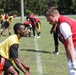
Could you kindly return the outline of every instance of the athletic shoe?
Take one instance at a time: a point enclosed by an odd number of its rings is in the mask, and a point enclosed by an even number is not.
[[[56,54],[58,55],[60,53],[55,51],[51,53]]]
[[[40,36],[37,36],[37,38],[40,38]]]

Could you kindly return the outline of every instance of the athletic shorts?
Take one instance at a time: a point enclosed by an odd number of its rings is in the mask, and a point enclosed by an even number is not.
[[[9,60],[5,59],[5,61],[3,71],[4,71],[10,67],[11,66],[13,66],[11,62]],[[0,62],[2,57],[0,54]]]
[[[4,21],[4,22],[2,26],[2,27],[7,28],[9,27],[9,22],[8,21]]]
[[[5,61],[3,71],[6,71],[9,67],[13,66],[17,73],[19,74],[19,72],[12,64],[8,59],[5,59]],[[2,57],[0,54],[0,62]],[[11,72],[10,74],[12,74]]]

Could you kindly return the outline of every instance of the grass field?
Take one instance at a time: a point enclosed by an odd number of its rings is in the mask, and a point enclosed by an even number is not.
[[[39,18],[41,22],[42,26],[41,24],[41,38],[36,38],[22,37],[20,40],[19,56],[22,58],[23,62],[29,66],[30,66],[31,75],[68,75],[67,66],[67,60],[64,48],[61,42],[59,42],[59,53],[61,54],[57,55],[49,53],[54,51],[54,43],[52,34],[50,34],[50,31],[51,25],[49,25],[45,18],[41,18],[41,19]],[[2,34],[4,35],[0,38],[0,42],[1,42],[8,37],[8,32],[7,30]],[[12,27],[15,23],[20,22],[22,21],[19,19],[15,19],[13,24],[12,23],[11,28],[13,28]],[[20,70],[20,75],[25,75],[21,72]],[[12,32],[13,35],[13,30],[11,29]],[[72,17],[74,16],[69,16]]]

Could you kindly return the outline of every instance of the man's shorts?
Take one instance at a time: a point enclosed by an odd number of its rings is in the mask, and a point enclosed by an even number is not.
[[[9,67],[13,66],[17,73],[19,74],[19,72],[12,64],[8,59],[5,59],[3,71],[6,71]],[[2,57],[0,54],[0,62]],[[12,74],[11,72],[10,74]]]
[[[4,21],[2,25],[2,27],[6,28],[5,29],[9,27],[9,22],[8,21]]]
[[[4,71],[10,67],[11,65],[12,67],[12,64],[9,60],[5,59],[3,71]],[[0,54],[0,62],[2,57]]]

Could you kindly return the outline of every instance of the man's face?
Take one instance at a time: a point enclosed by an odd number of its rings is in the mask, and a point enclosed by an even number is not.
[[[25,35],[26,31],[25,30],[25,26],[23,25],[21,25],[18,31],[19,31],[19,33],[21,37]]]
[[[54,17],[53,15],[49,16],[46,16],[46,18],[50,25],[51,23],[53,26],[55,22]]]

